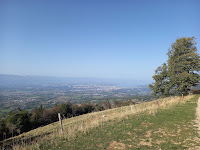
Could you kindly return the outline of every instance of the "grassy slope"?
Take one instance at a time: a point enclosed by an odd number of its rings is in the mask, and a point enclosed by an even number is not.
[[[67,128],[65,136],[60,136],[57,134],[52,134],[52,136],[41,137],[40,139],[36,138],[42,142],[36,142],[32,145],[24,146],[25,149],[75,149],[128,149],[172,149],[182,149],[191,147],[200,146],[200,143],[194,138],[198,137],[197,130],[193,125],[194,124],[193,120],[195,120],[196,102],[199,96],[199,94],[192,99],[184,103],[180,103],[177,105],[173,105],[166,109],[157,109],[154,104],[158,104],[159,108],[163,108],[162,101],[156,101],[152,103],[146,104],[141,104],[139,110],[143,110],[139,113],[130,114],[125,111],[122,116],[123,109],[125,110],[130,107],[120,108],[103,112],[94,113],[89,115],[77,118],[71,119],[71,121],[67,119],[68,123],[64,122],[65,127],[71,123],[74,127],[86,118],[85,121],[89,121],[88,118],[95,120],[98,115],[107,114],[107,117],[116,115],[114,118],[103,121],[93,126],[86,130],[79,130],[79,128]],[[77,131],[73,134],[69,134],[73,129]],[[21,147],[14,146],[17,149],[21,149]],[[148,111],[143,108],[149,107]],[[43,128],[51,129],[50,126]],[[171,105],[172,104],[168,103],[164,106]],[[134,111],[137,110],[135,106]],[[118,111],[120,113],[114,113]],[[120,119],[118,119],[117,114],[118,115]],[[154,109],[155,111],[151,111]]]
[[[134,148],[143,149],[178,149],[178,148],[182,149],[190,147],[194,147],[200,145],[194,138],[198,136],[196,130],[193,125],[193,121],[195,118],[195,113],[196,103],[193,103],[197,100],[198,96],[193,99],[183,104],[175,106],[169,109],[160,110],[154,115],[145,114],[133,116],[128,116],[122,120],[113,122],[113,121],[108,122],[102,127],[96,128],[91,130],[85,134],[80,134],[76,139],[69,142],[59,139],[54,146],[45,142],[41,143],[40,147],[44,149],[58,149],[60,146],[60,149],[123,149],[136,149]]]

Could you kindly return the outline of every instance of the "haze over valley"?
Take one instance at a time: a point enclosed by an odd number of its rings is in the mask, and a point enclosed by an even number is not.
[[[78,78],[56,77],[34,76],[29,76],[9,75],[1,74],[0,77],[0,114],[4,114],[12,110],[16,110],[18,108],[29,110],[31,110],[41,105],[45,107],[51,107],[56,104],[61,103],[70,102],[74,104],[85,103],[91,102],[92,103],[98,103],[105,100],[114,101],[120,101],[134,99],[141,100],[145,100],[149,101],[153,98],[150,94],[150,90],[148,87],[148,81],[126,80],[115,80],[95,78]]]

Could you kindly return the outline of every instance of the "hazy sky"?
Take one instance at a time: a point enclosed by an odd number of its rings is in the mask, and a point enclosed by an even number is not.
[[[200,0],[105,0],[12,0],[0,0],[0,74],[6,74],[29,75],[42,75],[72,77],[90,77],[127,78],[145,80],[151,79],[155,69],[167,60],[167,51],[170,46],[177,38],[185,36],[195,36],[196,38],[198,52],[200,52]]]

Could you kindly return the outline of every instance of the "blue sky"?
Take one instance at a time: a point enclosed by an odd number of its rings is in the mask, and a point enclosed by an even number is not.
[[[36,0],[32,1],[26,0],[0,0],[0,74],[6,74],[29,75],[40,75],[70,77],[92,77],[133,79],[144,80],[150,80],[156,68],[167,60],[167,51],[170,46],[177,38],[185,36],[195,36],[196,38],[198,53],[200,42],[200,0],[194,0],[126,0],[47,0]]]

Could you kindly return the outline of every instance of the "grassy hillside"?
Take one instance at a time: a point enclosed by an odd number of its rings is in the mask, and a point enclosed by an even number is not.
[[[6,143],[10,145],[14,142],[14,149],[80,149],[155,149],[181,149],[200,146],[198,139],[197,129],[194,125],[196,104],[199,95],[194,96],[188,96],[184,98],[178,97],[168,98],[140,104],[132,106],[132,110],[130,106],[128,106],[84,115],[64,120],[63,119],[64,135],[60,134],[59,126],[58,122],[33,130],[29,132],[5,141],[2,143],[5,147]],[[105,115],[105,117],[101,116]]]

